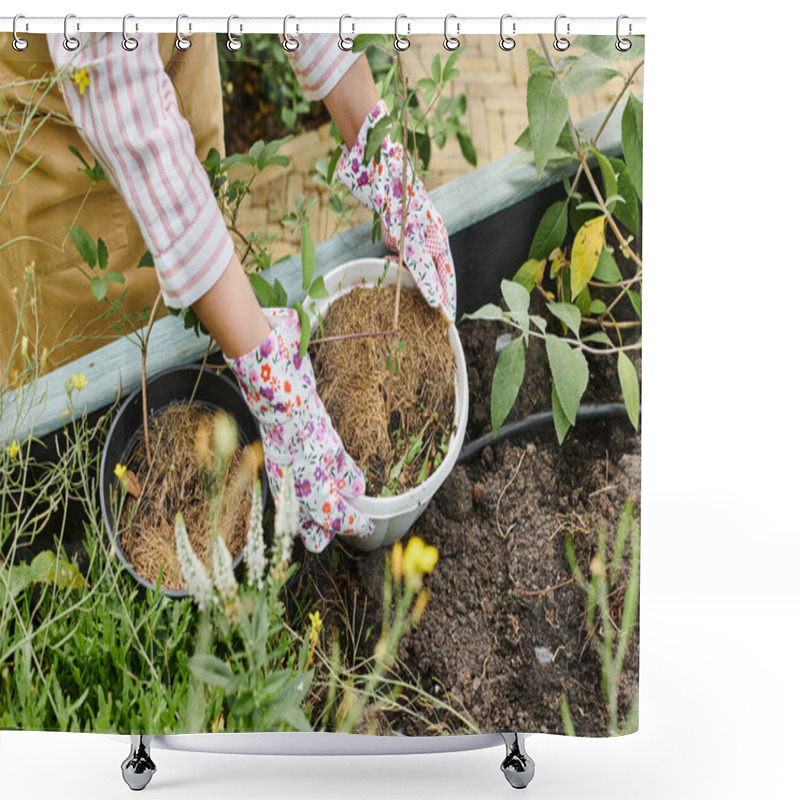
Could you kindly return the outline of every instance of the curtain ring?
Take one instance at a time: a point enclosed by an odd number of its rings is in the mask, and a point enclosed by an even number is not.
[[[554,48],[560,52],[566,51],[570,47],[570,42],[565,38],[559,36],[558,29],[558,23],[560,19],[566,19],[567,15],[562,14],[555,16],[554,31],[555,40],[553,44]],[[570,24],[567,22],[567,35],[570,31]]]
[[[449,14],[445,17],[444,24],[444,40],[443,47],[449,51],[455,51],[460,46],[460,42],[458,38],[449,36],[448,31],[448,24],[450,19],[457,19],[456,14]],[[460,33],[460,24],[457,20],[456,25],[456,34]]]
[[[397,51],[402,52],[406,50],[410,47],[410,40],[408,37],[410,34],[410,24],[407,24],[408,31],[405,37],[401,37],[399,33],[399,21],[402,19],[407,19],[407,15],[398,15],[395,19],[395,33],[394,46]]]
[[[135,19],[134,15],[128,14],[123,17],[122,28],[122,46],[126,51],[131,52],[138,48],[139,42],[136,38],[128,35],[127,30],[127,23],[129,19]]]
[[[299,41],[293,37],[288,33],[288,24],[289,20],[295,20],[296,17],[289,15],[284,18],[283,33],[283,40],[282,45],[285,51],[290,52],[296,51],[299,47]]]
[[[13,48],[18,51],[23,51],[28,47],[28,43],[27,39],[18,36],[17,31],[17,22],[21,19],[25,19],[24,15],[19,14],[14,16],[12,26],[13,39],[12,44]]]
[[[514,49],[516,42],[511,36],[506,36],[504,33],[504,23],[506,19],[512,19],[512,14],[504,14],[500,20],[500,38],[499,47],[505,51],[510,51]],[[512,34],[516,33],[516,26],[515,22],[512,22]]]
[[[615,44],[616,49],[621,52],[627,52],[632,46],[631,40],[626,38],[621,38],[620,33],[620,24],[623,19],[630,19],[625,15],[621,15],[617,18],[616,29],[616,36],[617,40]],[[628,27],[628,33],[631,34],[631,25],[629,22]]]
[[[80,47],[80,40],[75,37],[69,35],[68,30],[68,24],[70,19],[76,18],[76,14],[67,14],[64,19],[64,32],[63,47],[72,53]]]
[[[339,40],[338,45],[341,50],[346,51],[351,51],[355,43],[352,37],[344,37],[343,32],[343,28],[344,20],[348,19],[351,20],[353,19],[349,14],[343,14],[339,20]],[[353,23],[351,23],[352,34],[354,32],[355,28]]]
[[[175,47],[181,51],[187,51],[191,46],[191,40],[185,37],[181,34],[180,27],[181,20],[188,18],[188,14],[179,14],[176,20],[176,38]]]
[[[228,39],[226,43],[227,49],[231,52],[237,52],[242,48],[243,42],[231,34],[231,25],[232,21],[240,18],[235,15],[228,16],[227,27],[227,35]],[[240,30],[241,32],[241,25]]]

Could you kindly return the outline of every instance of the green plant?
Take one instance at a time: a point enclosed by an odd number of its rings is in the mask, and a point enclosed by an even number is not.
[[[633,732],[638,729],[638,694],[634,698],[626,719],[620,725],[619,714],[619,692],[625,658],[638,615],[640,553],[640,532],[639,525],[633,514],[633,500],[628,500],[620,517],[610,561],[607,557],[606,532],[604,526],[599,529],[596,552],[591,560],[588,579],[578,564],[572,534],[567,532],[565,543],[567,558],[575,582],[586,594],[585,625],[591,644],[600,658],[601,674],[601,689],[605,698],[609,717],[609,732],[614,736]],[[566,733],[575,735],[566,696],[561,701],[562,718]],[[619,619],[615,621],[611,606],[611,597],[621,593],[625,594]],[[623,570],[623,560],[627,549],[629,553],[628,560],[629,569],[625,583],[619,583]]]
[[[527,87],[528,126],[517,141],[526,158],[533,160],[539,173],[550,167],[561,168],[578,165],[572,180],[564,175],[564,196],[545,209],[533,236],[528,259],[518,270],[513,280],[500,285],[507,309],[489,303],[465,318],[502,321],[520,332],[499,354],[492,386],[492,425],[495,435],[515,403],[525,370],[525,350],[531,337],[543,339],[552,377],[552,410],[559,443],[575,423],[578,407],[588,384],[589,370],[586,354],[616,358],[620,385],[630,422],[639,429],[640,388],[636,368],[627,353],[641,349],[641,302],[642,260],[636,251],[641,219],[642,177],[642,103],[629,88],[643,64],[643,43],[635,37],[633,47],[624,54],[616,53],[603,37],[579,37],[574,45],[587,47],[585,54],[564,56],[554,63],[547,45],[540,36],[544,58],[531,48],[528,52],[530,74]],[[623,81],[615,100],[593,138],[587,142],[569,115],[568,97],[595,89],[612,80]],[[628,95],[622,118],[623,159],[611,158],[598,150],[596,142],[618,104]],[[535,292],[561,333],[548,332],[549,319],[531,312],[531,292]],[[609,60],[614,58],[639,59],[625,76]],[[593,175],[591,162],[600,171],[600,185]]]

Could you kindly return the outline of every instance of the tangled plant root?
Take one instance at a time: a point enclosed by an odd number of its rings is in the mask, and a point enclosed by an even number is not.
[[[182,512],[191,545],[202,562],[206,564],[212,536],[214,455],[212,445],[214,415],[200,405],[175,402],[152,418],[150,425],[152,468],[148,468],[143,441],[138,444],[127,466],[137,477],[142,492],[137,499],[128,493],[125,500],[121,527],[123,551],[138,575],[155,584],[163,567],[162,587],[175,590],[186,589],[175,546],[174,524],[177,512]],[[260,456],[258,446],[237,447],[227,467],[218,496],[220,504],[220,532],[234,560],[245,546],[252,499],[252,486],[258,470]]]
[[[402,289],[400,301],[399,329],[396,335],[366,337],[326,342],[311,348],[318,392],[346,449],[363,471],[367,484],[367,493],[374,496],[393,482],[392,493],[399,493],[417,484],[425,462],[428,475],[447,446],[453,419],[455,360],[448,340],[447,323],[440,311],[430,308],[417,290]],[[332,304],[324,320],[324,337],[392,330],[396,286],[385,285],[379,288],[358,287]],[[417,456],[403,467],[396,481],[389,479],[394,467],[407,458],[415,436],[422,443]]]

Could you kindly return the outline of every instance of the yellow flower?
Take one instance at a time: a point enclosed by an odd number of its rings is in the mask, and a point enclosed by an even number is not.
[[[309,620],[311,624],[312,636],[316,638],[321,630],[322,626],[322,622],[318,611],[309,614]]]
[[[82,95],[90,83],[90,76],[89,76],[86,68],[85,67],[80,70],[75,70],[72,76],[72,80],[78,88],[80,95]]]
[[[421,582],[421,576],[432,571],[438,560],[438,551],[436,547],[427,545],[417,536],[411,538],[406,547],[403,556],[403,571],[407,583],[415,587],[419,586]]]
[[[121,464],[117,463],[114,469],[114,474],[119,480],[123,479],[127,472],[127,467]]]
[[[89,384],[83,372],[79,374],[74,374],[66,381],[65,386],[67,392],[77,391],[81,391]]]
[[[6,446],[5,451],[11,460],[16,458],[20,451],[19,444],[15,438],[10,444],[11,445]]]
[[[392,576],[395,582],[399,582],[403,573],[403,547],[402,542],[398,540],[393,547],[391,557],[391,568]]]

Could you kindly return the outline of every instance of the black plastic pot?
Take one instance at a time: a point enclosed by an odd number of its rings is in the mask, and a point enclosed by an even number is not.
[[[194,393],[194,402],[212,412],[223,409],[235,420],[242,446],[260,438],[259,428],[237,385],[228,377],[205,368],[198,383],[199,366],[187,365],[163,371],[147,382],[147,400],[149,416],[152,420],[160,411],[175,401],[188,401]],[[114,418],[104,446],[100,469],[100,499],[103,521],[110,540],[118,556],[128,571],[141,586],[154,590],[155,586],[137,573],[127,559],[123,551],[114,518],[115,494],[119,492],[119,481],[113,472],[117,464],[126,464],[143,436],[142,413],[142,393],[140,388],[127,397]],[[161,588],[162,593],[174,598],[188,597],[188,591]],[[262,474],[262,510],[265,510],[269,494],[266,480]],[[234,560],[234,569],[238,568],[243,558],[243,552]]]

